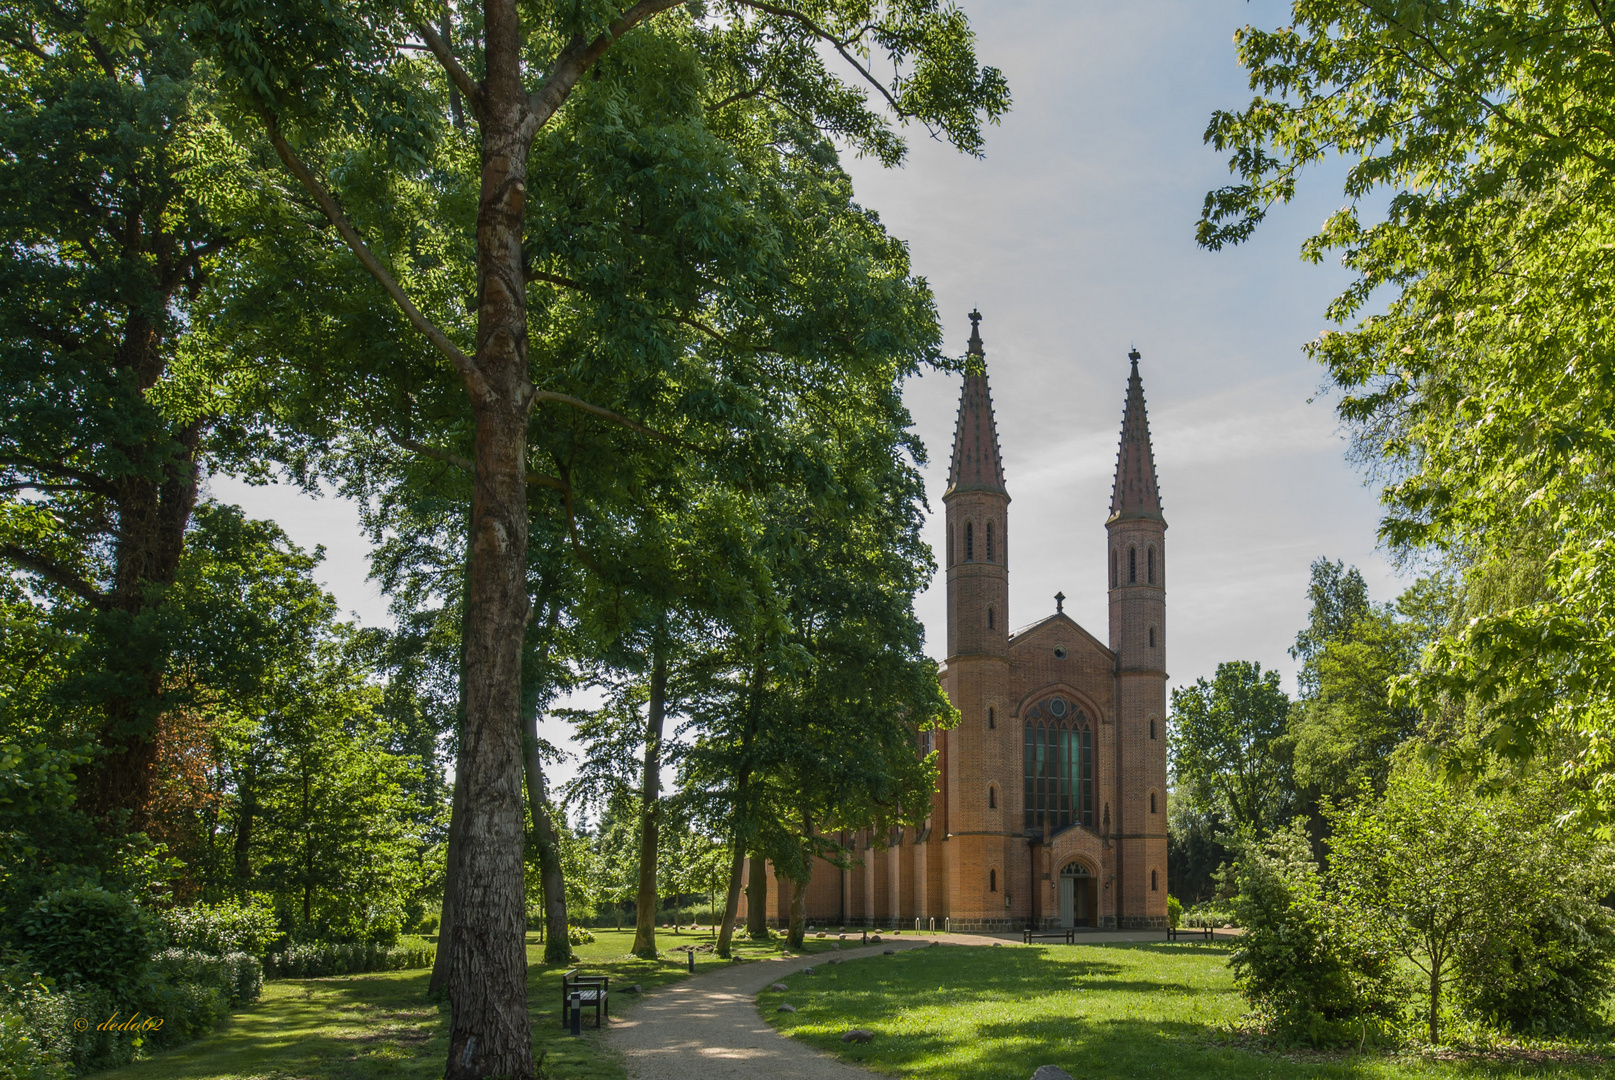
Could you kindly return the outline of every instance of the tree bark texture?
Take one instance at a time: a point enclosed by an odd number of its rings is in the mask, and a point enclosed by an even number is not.
[[[655,930],[658,901],[656,869],[659,839],[661,750],[665,708],[666,674],[665,646],[659,639],[654,648],[647,717],[641,793],[639,872],[636,911],[636,934],[632,950],[634,954],[646,958],[656,958]]]
[[[522,661],[529,604],[526,575],[528,526],[526,441],[531,392],[522,254],[526,173],[533,129],[520,77],[521,34],[515,0],[484,0],[485,77],[481,95],[481,178],[477,224],[478,336],[474,369],[466,378],[475,426],[470,571],[465,628],[463,681],[466,707],[461,760],[465,775],[463,851],[459,859],[448,980],[451,1009],[447,1080],[478,1080],[492,1075],[527,1080],[534,1076],[526,992],[522,711]]]

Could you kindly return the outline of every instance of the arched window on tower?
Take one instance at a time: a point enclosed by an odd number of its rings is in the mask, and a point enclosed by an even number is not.
[[[1156,740],[1156,719],[1152,716],[1149,720],[1149,736],[1150,740]]]
[[[974,561],[973,533],[973,523],[966,521],[965,528],[965,561],[970,562]]]
[[[955,551],[954,530],[950,527],[948,531],[947,546],[947,562],[948,566],[953,565],[955,558]]]
[[[986,561],[990,563],[994,561],[994,536],[993,523],[989,520],[985,526],[985,553]]]
[[[1038,703],[1027,711],[1024,735],[1024,830],[1039,833],[1046,825],[1055,832],[1074,824],[1094,826],[1092,726],[1083,711],[1064,698],[1054,697]]]
[[[1118,567],[1118,553],[1113,548],[1111,560],[1111,587],[1115,588],[1119,586]]]
[[[989,607],[987,610],[987,629],[993,629],[995,624],[994,613],[993,608]]]
[[[1155,550],[1153,546],[1147,549],[1147,580],[1149,584],[1155,584],[1156,579],[1155,568]]]
[[[1156,632],[1154,627],[1150,627],[1148,631],[1148,643],[1150,648],[1154,648],[1156,645]]]
[[[1149,799],[1150,813],[1153,814],[1157,813],[1157,800],[1156,793],[1150,792]]]
[[[996,869],[990,869],[989,874],[989,891],[996,892]]]
[[[996,809],[996,796],[994,787],[990,785],[988,795],[988,807],[991,809]]]
[[[1136,548],[1129,547],[1129,584],[1136,583],[1137,579],[1136,570]]]
[[[1157,871],[1153,869],[1151,871],[1151,891],[1158,891],[1158,884]]]
[[[995,709],[991,707],[988,709],[987,725],[989,729],[995,729],[996,725]]]

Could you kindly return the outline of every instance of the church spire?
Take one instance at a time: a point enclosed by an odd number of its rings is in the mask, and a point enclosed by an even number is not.
[[[1128,354],[1132,364],[1128,385],[1111,507],[1110,521],[1140,518],[1164,520],[1159,495],[1144,396],[1138,366],[1140,355],[1135,348]]]
[[[1000,492],[1006,495],[1000,450],[986,372],[983,344],[979,331],[980,313],[972,310],[970,317],[972,325],[949,475],[949,492],[975,490]]]

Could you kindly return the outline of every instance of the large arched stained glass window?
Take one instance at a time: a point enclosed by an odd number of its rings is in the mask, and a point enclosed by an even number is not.
[[[1031,707],[1027,712],[1024,737],[1025,791],[1024,828],[1029,831],[1040,831],[1046,824],[1055,831],[1077,823],[1093,827],[1093,757],[1091,724],[1083,711],[1063,698],[1053,697]]]

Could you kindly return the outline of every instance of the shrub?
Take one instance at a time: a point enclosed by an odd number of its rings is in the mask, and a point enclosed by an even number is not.
[[[266,955],[282,936],[273,907],[265,897],[255,896],[245,902],[232,900],[217,904],[200,904],[174,909],[164,914],[163,919],[172,947],[183,950],[204,952],[219,956],[231,953],[246,953],[259,958]]]
[[[151,1016],[163,1018],[161,1028],[144,1033],[144,1038],[153,1048],[168,1048],[196,1039],[214,1030],[229,1014],[229,995],[222,987],[208,983],[186,982],[163,982],[157,984],[145,998],[146,1006],[142,1011]]]
[[[594,943],[596,939],[594,934],[589,930],[580,926],[570,926],[568,930],[569,945],[575,946]]]
[[[294,946],[266,958],[264,973],[268,978],[309,978],[379,971],[403,970],[431,967],[435,956],[435,948],[424,943],[408,943],[392,946],[359,943],[352,944],[314,943]]]
[[[1182,921],[1184,909],[1180,901],[1174,896],[1169,894],[1167,898],[1167,906],[1169,926],[1174,929],[1178,928]]]
[[[45,895],[24,913],[17,926],[18,944],[44,974],[75,983],[90,983],[125,995],[136,990],[144,977],[150,956],[161,943],[162,933],[157,921],[125,895],[92,885],[59,889]]]
[[[36,1038],[26,1017],[0,1006],[0,1080],[65,1080],[69,1074],[65,1065],[47,1054]]]
[[[440,919],[439,914],[429,914],[420,919],[415,928],[415,933],[420,934],[431,934],[436,932],[438,928]]]
[[[202,952],[170,949],[154,957],[154,967],[168,984],[191,983],[217,988],[224,994],[230,1007],[235,1007],[257,1000],[261,993],[264,965],[255,957],[238,951],[221,957]]]
[[[1326,1045],[1355,1042],[1365,1035],[1367,1022],[1392,1019],[1396,1014],[1395,966],[1390,944],[1347,909],[1328,900],[1301,820],[1263,842],[1242,841],[1234,870],[1239,890],[1233,902],[1243,929],[1230,962],[1245,998],[1270,1020],[1269,1033],[1281,1041]]]
[[[1460,952],[1458,981],[1466,1012],[1517,1034],[1558,1035],[1604,1026],[1603,1007],[1615,985],[1615,935],[1610,913],[1595,902],[1574,896],[1556,896],[1505,930],[1470,943]]]

